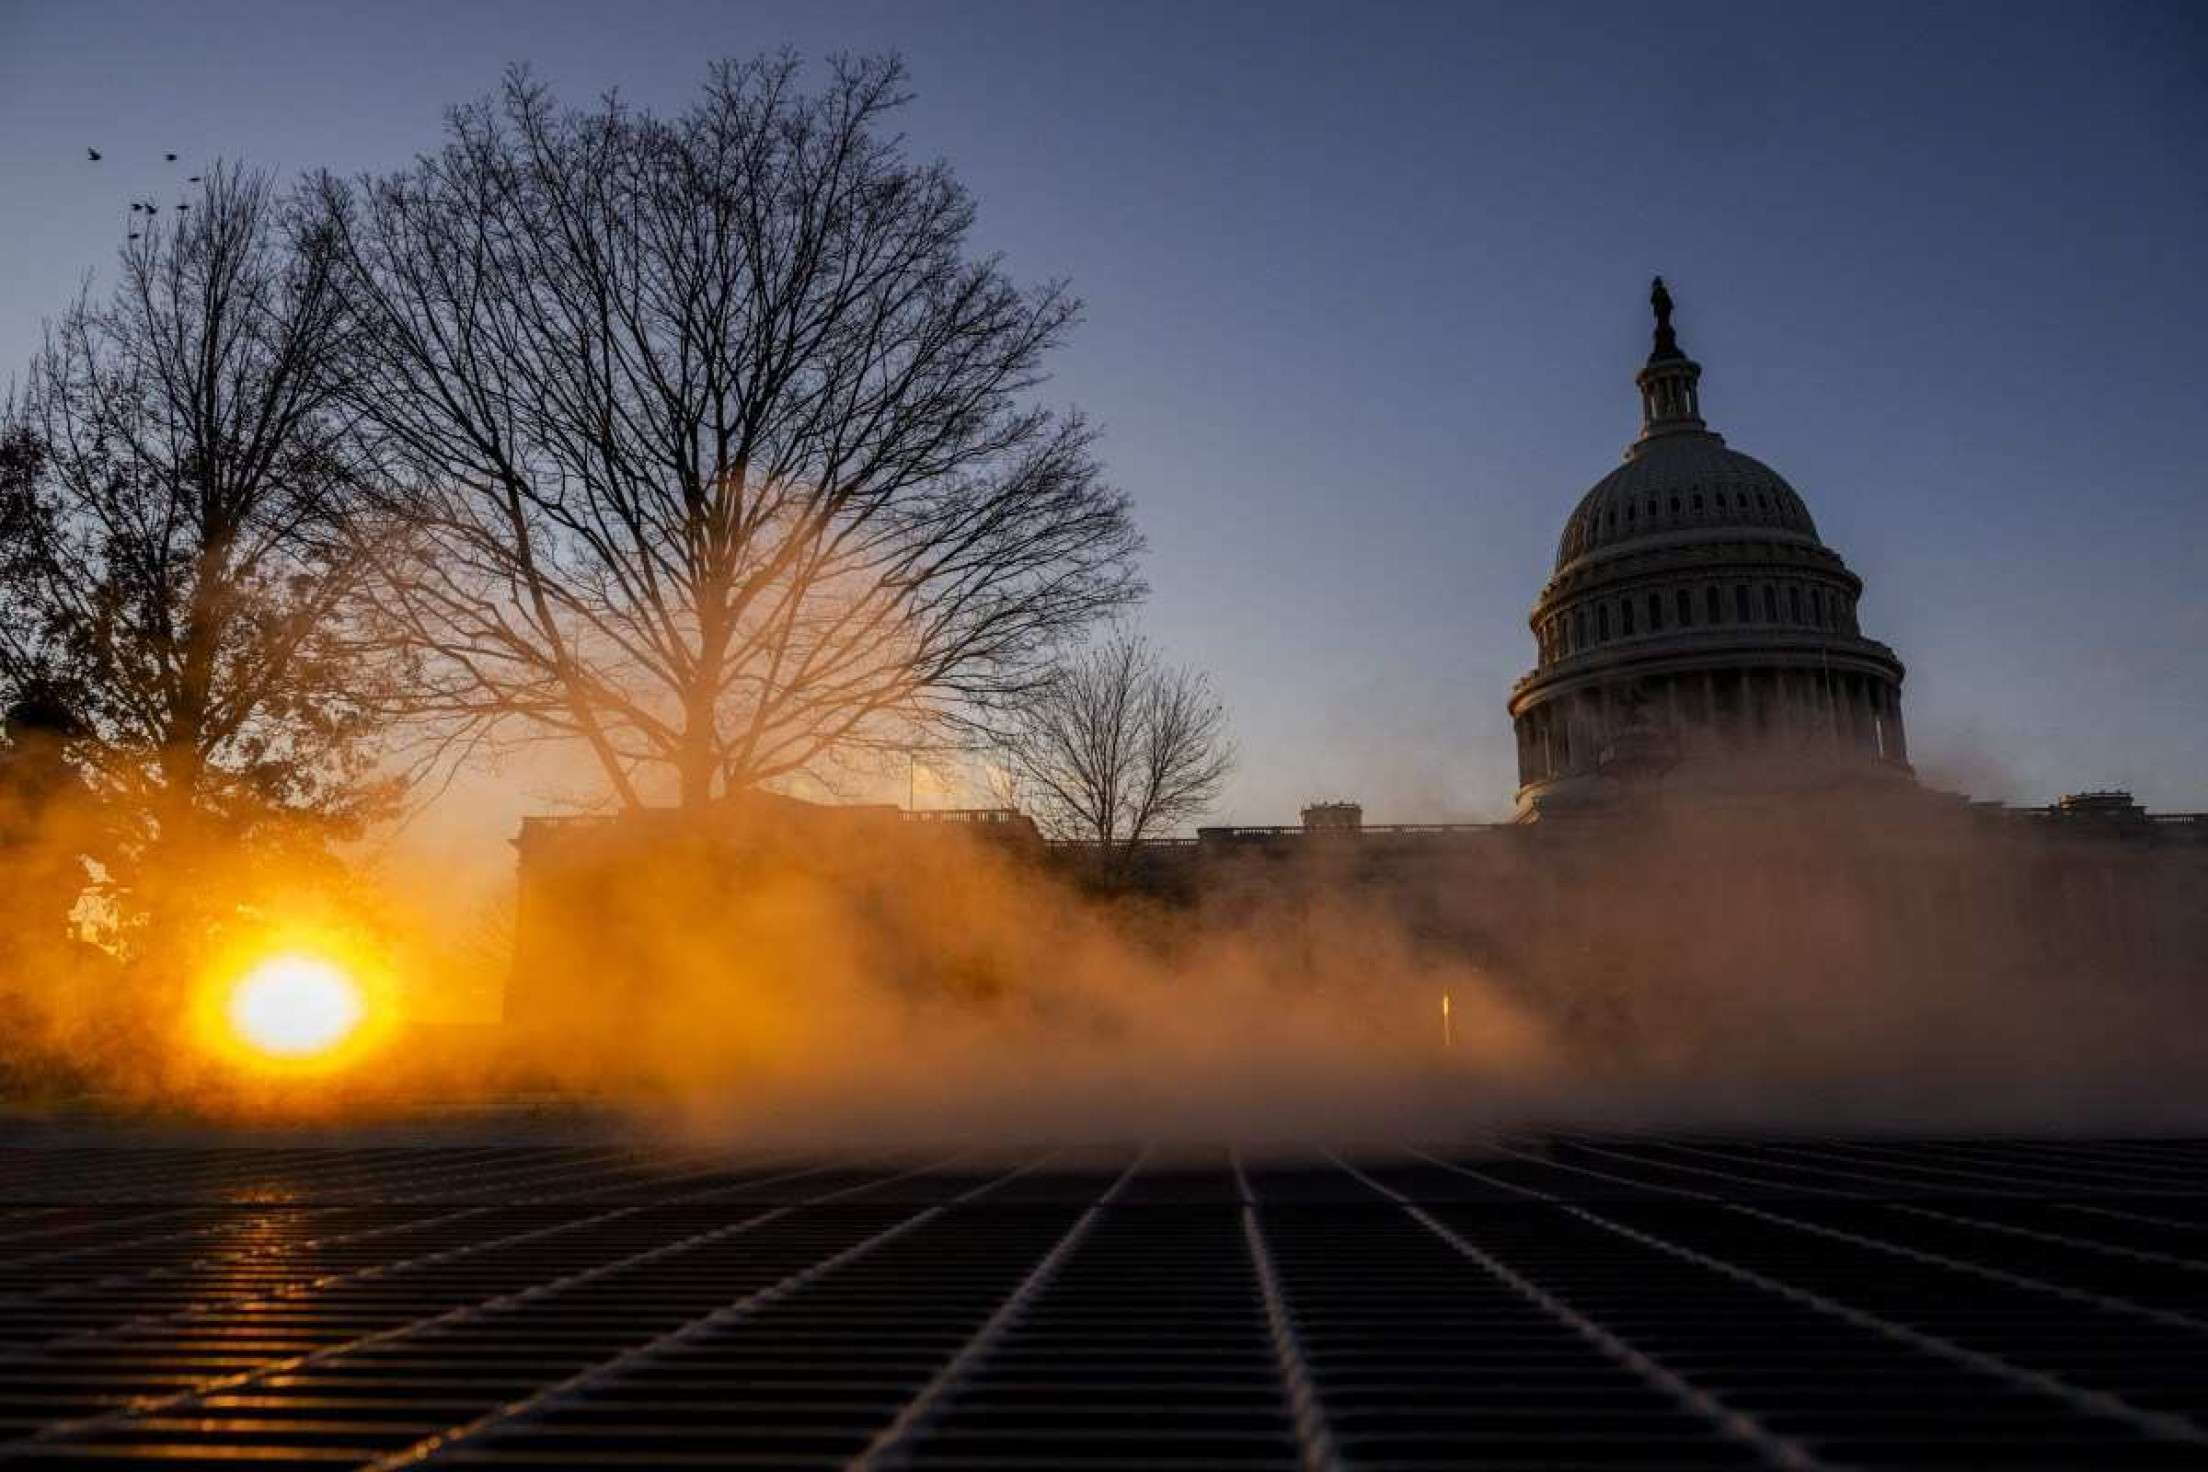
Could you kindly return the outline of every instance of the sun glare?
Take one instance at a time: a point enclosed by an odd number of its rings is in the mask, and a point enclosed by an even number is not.
[[[231,1031],[248,1047],[272,1057],[290,1060],[308,1059],[337,1048],[353,1035],[364,1017],[365,1004],[361,988],[345,970],[332,962],[308,956],[286,955],[266,960],[239,978],[228,996],[226,1012]]]

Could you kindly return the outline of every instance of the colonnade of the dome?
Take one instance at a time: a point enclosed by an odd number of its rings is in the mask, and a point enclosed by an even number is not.
[[[1532,800],[1559,782],[1611,775],[1634,778],[1656,776],[1682,762],[1697,765],[1704,780],[1721,786],[1725,767],[1755,781],[1819,774],[1868,759],[1906,767],[1907,747],[1897,678],[1882,670],[1814,665],[1744,664],[1718,667],[1699,659],[1673,672],[1636,672],[1613,679],[1578,683],[1527,703],[1515,720],[1522,797]]]

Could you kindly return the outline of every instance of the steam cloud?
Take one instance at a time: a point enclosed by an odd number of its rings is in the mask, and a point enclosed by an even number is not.
[[[1212,863],[1199,884],[1163,898],[1099,892],[1040,861],[959,833],[887,819],[738,810],[707,831],[647,820],[577,834],[528,894],[503,1026],[401,1030],[354,1074],[311,1084],[235,1077],[185,1049],[161,1012],[173,999],[131,992],[122,979],[88,990],[79,952],[16,953],[7,994],[11,1037],[101,1088],[161,1109],[361,1115],[532,1096],[583,1099],[704,1138],[812,1145],[1149,1138],[1450,1138],[1522,1124],[1800,1129],[2172,1130],[2208,1125],[2205,867],[2192,849],[2064,839],[1910,795],[1808,798],[1781,808],[1661,807],[1585,827],[1471,836],[1416,855],[1353,840]],[[379,926],[414,997],[487,983],[506,957],[431,945],[385,897]]]

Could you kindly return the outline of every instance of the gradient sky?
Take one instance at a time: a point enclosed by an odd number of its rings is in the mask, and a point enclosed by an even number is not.
[[[676,4],[0,3],[0,379],[89,272],[106,272],[135,194],[173,197],[187,165],[232,155],[281,169],[390,167],[437,140],[442,107],[491,89],[505,63],[523,60],[576,99],[613,87],[644,105],[679,107],[712,55],[901,50],[919,96],[904,118],[915,151],[949,157],[984,207],[978,241],[1024,278],[1070,276],[1089,309],[1051,393],[1090,412],[1150,541],[1148,629],[1178,657],[1209,668],[1231,707],[1244,759],[1221,818],[1286,822],[1310,798],[1361,797],[1372,821],[1502,816],[1516,779],[1504,695],[1533,657],[1525,620],[1567,513],[1634,434],[1649,275],[1667,275],[1713,427],[1787,476],[1867,586],[1861,621],[1905,659],[1913,753],[1929,776],[2012,801],[2125,784],[2158,808],[2208,809],[2208,248],[2208,5],[1784,5]]]

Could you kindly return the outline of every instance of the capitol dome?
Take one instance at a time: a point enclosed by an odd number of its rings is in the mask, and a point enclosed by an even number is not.
[[[1560,570],[1576,558],[1591,552],[1678,534],[1705,535],[1720,529],[1787,532],[1817,544],[1817,529],[1804,502],[1778,474],[1758,460],[1724,446],[1720,435],[1668,435],[1637,447],[1624,464],[1590,488],[1569,519],[1559,540],[1556,567]]]
[[[1671,322],[1672,301],[1659,278],[1651,295],[1657,319],[1653,351],[1637,377],[1643,426],[1621,464],[1584,494],[1559,536],[1554,571],[1531,612],[1537,667],[1514,686],[1510,706],[1519,746],[1521,817],[1615,794],[1623,782],[1766,787],[1908,769],[1899,702],[1903,668],[1890,649],[1862,636],[1855,620],[1862,583],[1821,539],[1804,499],[1773,468],[1728,446],[1700,417],[1699,366],[1680,349]]]

